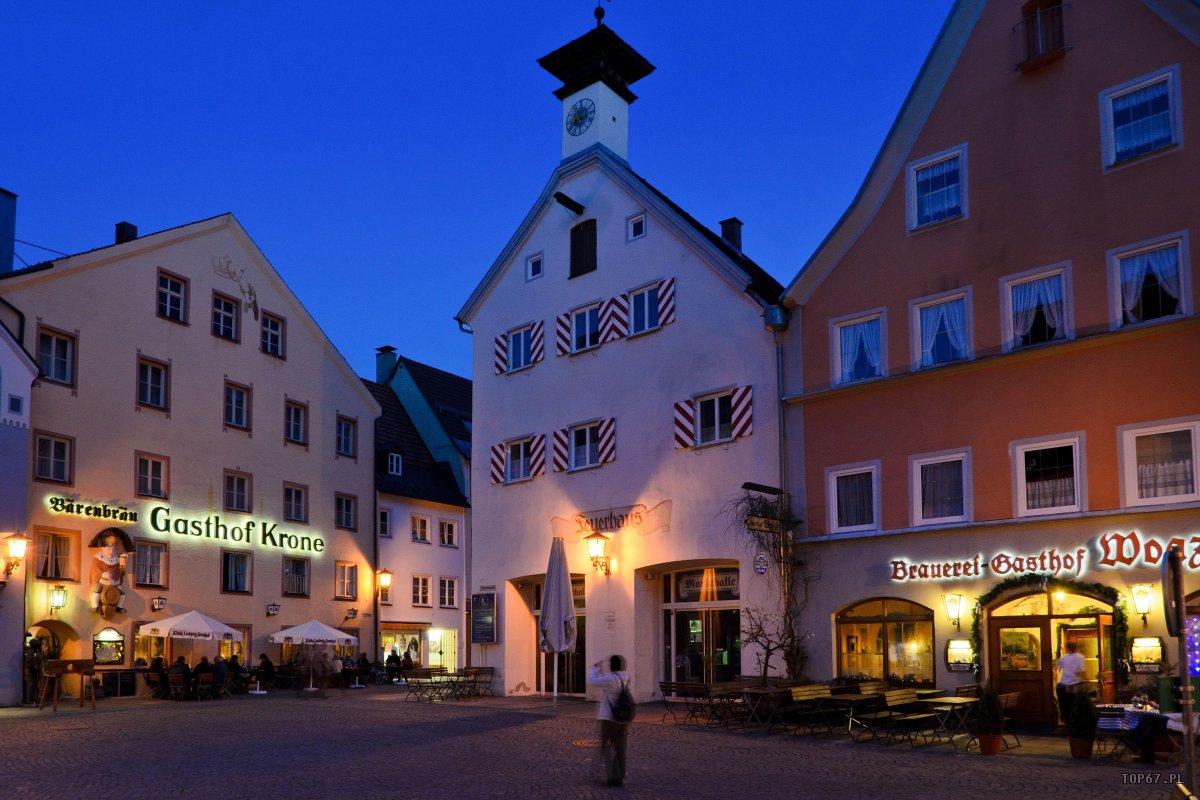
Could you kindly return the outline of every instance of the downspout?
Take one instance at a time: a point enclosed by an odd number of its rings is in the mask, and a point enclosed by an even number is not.
[[[772,305],[764,308],[763,319],[765,329],[772,333],[775,346],[777,390],[778,466],[778,484],[784,495],[790,515],[790,495],[788,483],[787,458],[787,441],[784,396],[784,377],[783,334],[787,329],[790,316],[786,308],[780,305]]]

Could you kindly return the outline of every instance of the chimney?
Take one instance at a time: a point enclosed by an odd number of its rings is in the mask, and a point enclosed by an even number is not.
[[[389,346],[383,346],[376,349],[376,377],[375,379],[377,383],[387,385],[395,369],[397,361],[396,348]]]
[[[741,231],[743,223],[735,217],[720,221],[721,231],[721,237],[730,244],[740,253],[742,249],[742,238]]]
[[[137,226],[125,221],[115,224],[115,243],[120,244],[132,241],[138,238],[138,231]]]
[[[12,271],[14,267],[15,230],[15,223],[17,195],[0,188],[0,273],[6,273]]]

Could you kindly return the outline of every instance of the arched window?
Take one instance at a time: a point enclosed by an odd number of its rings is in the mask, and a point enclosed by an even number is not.
[[[837,616],[838,646],[839,650],[838,673],[840,678],[861,679],[887,679],[893,683],[911,685],[932,684],[934,679],[933,613],[931,609],[910,601],[896,598],[874,598],[857,603],[842,610]]]

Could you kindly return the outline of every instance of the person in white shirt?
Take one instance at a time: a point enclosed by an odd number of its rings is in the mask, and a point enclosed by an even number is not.
[[[626,748],[628,723],[619,723],[613,720],[612,708],[623,686],[628,686],[631,679],[625,668],[625,660],[622,656],[613,654],[609,660],[609,671],[604,671],[602,661],[592,665],[590,683],[602,689],[596,717],[599,722],[602,754],[607,786],[622,786],[626,773]]]
[[[1068,641],[1065,646],[1067,652],[1062,655],[1058,661],[1059,680],[1056,688],[1060,713],[1065,724],[1069,720],[1077,693],[1084,688],[1084,657],[1079,653],[1077,644],[1073,641]]]

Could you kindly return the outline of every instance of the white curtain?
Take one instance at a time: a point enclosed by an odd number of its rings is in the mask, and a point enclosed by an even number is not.
[[[874,524],[873,475],[870,471],[838,476],[836,480],[838,526],[842,528],[869,525]]]
[[[1042,310],[1048,325],[1054,329],[1054,338],[1060,338],[1065,311],[1061,275],[1053,275],[1043,278],[1016,284],[1011,287],[1014,346],[1020,344],[1021,338],[1029,334],[1038,308]]]
[[[918,225],[941,220],[961,213],[960,192],[959,159],[954,157],[917,170]]]
[[[1172,246],[1120,259],[1120,271],[1123,313],[1125,321],[1131,323],[1140,321],[1135,311],[1140,304],[1142,289],[1147,271],[1151,272],[1168,295],[1177,300],[1180,295],[1180,282],[1178,264],[1178,249]]]
[[[1115,152],[1118,160],[1144,153],[1171,141],[1169,101],[1161,102],[1169,92],[1166,79],[1151,85],[1115,98],[1112,103]]]
[[[921,355],[920,366],[930,366],[936,363],[933,351],[939,331],[943,324],[948,341],[955,351],[954,359],[964,358],[966,354],[965,325],[965,301],[960,298],[943,303],[920,308]]]
[[[1137,437],[1137,469],[1138,497],[1142,499],[1188,495],[1195,493],[1194,457],[1190,430],[1183,430]]]
[[[1038,480],[1028,480],[1026,484],[1026,507],[1030,509],[1056,508],[1074,506],[1075,502],[1074,477],[1069,477],[1063,478],[1050,478]]]
[[[963,495],[962,460],[921,465],[922,519],[929,520],[963,516]]]
[[[877,376],[881,374],[881,343],[879,318],[840,327],[840,382],[846,382],[855,379],[854,368],[861,347],[866,355],[871,374],[857,378]]]

